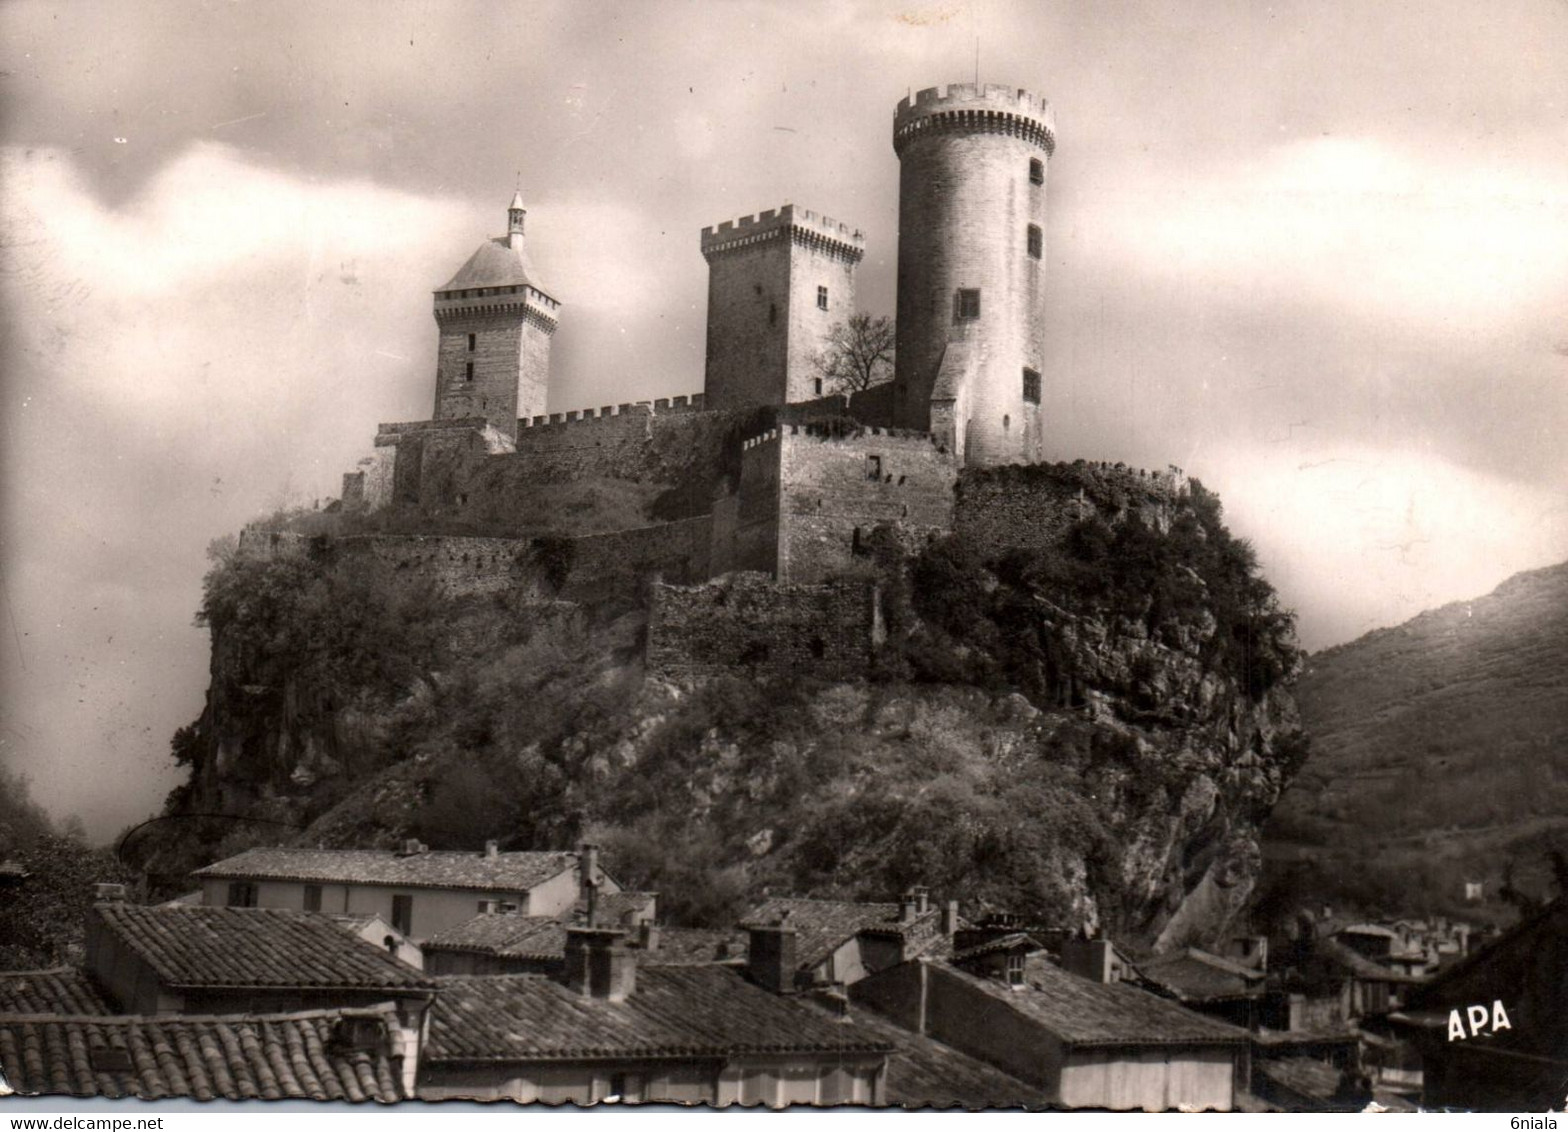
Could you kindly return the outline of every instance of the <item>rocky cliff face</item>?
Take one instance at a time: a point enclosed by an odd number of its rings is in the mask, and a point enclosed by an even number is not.
[[[1142,575],[1092,565],[1095,555],[1127,552],[1111,524],[1087,535],[1098,549],[981,561],[955,540],[879,563],[889,635],[874,676],[853,681],[719,679],[683,685],[644,677],[644,611],[542,607],[492,598],[450,602],[348,564],[242,563],[217,592],[271,594],[269,611],[252,601],[210,601],[215,647],[208,707],[185,745],[193,781],[170,805],[175,812],[239,814],[299,826],[308,843],[375,846],[413,835],[439,846],[559,844],[587,834],[601,841],[620,881],[661,891],[661,908],[687,922],[723,922],[761,889],[881,900],[913,883],[965,901],[968,910],[1011,910],[1071,927],[1092,925],[1135,947],[1212,942],[1250,894],[1259,868],[1258,828],[1297,769],[1305,748],[1289,686],[1288,618],[1263,633],[1256,608],[1243,619],[1221,596],[1215,534],[1183,541],[1179,520],[1170,532],[1144,531]],[[231,822],[184,823],[155,847],[155,869],[171,872],[279,835],[277,827]],[[1259,678],[1253,661],[1272,648],[1278,671]],[[1258,637],[1246,651],[1231,647],[1244,630]]]

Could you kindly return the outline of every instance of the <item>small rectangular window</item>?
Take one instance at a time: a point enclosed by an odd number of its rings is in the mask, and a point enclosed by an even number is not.
[[[1014,953],[1007,956],[1006,963],[1006,976],[1008,984],[1012,986],[1020,986],[1024,984],[1025,974],[1025,958],[1023,954]]]
[[[825,286],[818,286],[817,291],[817,305],[820,310],[828,310],[828,288]]]
[[[257,890],[255,884],[248,882],[234,882],[229,885],[227,905],[231,907],[255,907],[257,903]]]
[[[303,910],[310,912],[320,912],[322,907],[322,887],[317,884],[306,884],[303,890]]]
[[[395,894],[392,899],[392,925],[397,931],[406,936],[411,934],[412,920],[412,895],[406,894]]]
[[[882,477],[882,460],[880,455],[867,455],[867,479],[873,481],[880,482]]]
[[[467,349],[471,352],[475,350],[476,346],[476,334],[472,333],[467,335]]]
[[[470,362],[465,363],[465,373],[464,380],[467,382],[472,382],[474,378],[474,363]]]
[[[814,395],[820,397],[823,391],[823,382],[821,378],[816,378],[814,381]]]
[[[980,290],[976,288],[958,289],[956,301],[956,317],[961,320],[978,319],[980,315]]]
[[[1041,375],[1036,371],[1026,367],[1023,371],[1023,398],[1025,402],[1038,405],[1041,400]]]
[[[1031,183],[1038,185],[1044,183],[1044,162],[1038,159],[1031,159],[1029,167],[1029,175]]]
[[[1032,258],[1040,259],[1042,255],[1043,241],[1042,230],[1038,225],[1030,224],[1027,228],[1027,247],[1028,253]]]

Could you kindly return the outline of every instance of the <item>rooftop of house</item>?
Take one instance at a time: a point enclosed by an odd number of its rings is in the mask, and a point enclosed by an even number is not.
[[[60,967],[44,970],[0,972],[0,1014],[108,1015],[114,1013],[114,1008],[88,973],[75,967]]]
[[[566,926],[555,918],[507,913],[481,913],[436,933],[427,939],[423,946],[426,953],[444,951],[469,952],[512,958],[555,957],[564,956]]]
[[[751,909],[741,922],[741,927],[783,924],[796,932],[796,959],[802,967],[815,967],[845,943],[863,933],[899,938],[912,934],[942,934],[934,931],[942,914],[940,907],[932,906],[909,922],[902,919],[903,906],[899,903],[866,903],[785,897],[769,899]]]
[[[1064,971],[1047,961],[1035,960],[1026,965],[1024,985],[1016,988],[951,966],[947,969],[983,992],[1042,1026],[1068,1045],[1079,1047],[1117,1047],[1151,1045],[1242,1045],[1248,1040],[1246,1031],[1186,1009],[1156,995],[1124,983],[1099,983]]]
[[[1266,976],[1264,972],[1196,948],[1185,948],[1153,957],[1136,965],[1139,972],[1147,979],[1187,1000],[1208,1001],[1249,996],[1260,992]]]
[[[246,987],[383,989],[390,992],[426,992],[434,985],[418,972],[376,946],[357,937],[326,915],[281,909],[147,906],[110,903],[95,905],[93,911],[106,928],[155,970],[166,985],[173,988]]]
[[[1049,1094],[933,1038],[917,1034],[868,1009],[857,1009],[853,1015],[854,1026],[891,1044],[886,1089],[886,1102],[889,1106],[982,1109],[1026,1107],[1032,1109],[1051,1107]]]
[[[11,1088],[22,1094],[160,1098],[295,1099],[393,1102],[403,1098],[398,1075],[390,1059],[387,1010],[305,1012],[283,1015],[185,1016],[155,1017],[109,1016],[0,1015],[0,1060]],[[351,1046],[336,1040],[345,1018],[372,1023],[380,1040]]]
[[[476,915],[433,936],[424,943],[425,952],[467,952],[514,959],[564,959],[568,925],[555,919],[506,913]],[[747,940],[744,931],[659,927],[655,948],[640,952],[640,965],[665,966],[719,962],[743,959],[747,952]]]
[[[1334,1102],[1342,1081],[1341,1072],[1332,1065],[1306,1056],[1259,1060],[1255,1066],[1255,1071],[1276,1086],[1282,1086],[1288,1096],[1293,1095],[1324,1106],[1341,1107]],[[1417,1112],[1417,1107],[1403,1098],[1382,1090],[1375,1090],[1373,1101],[1388,1111]]]
[[[411,853],[390,850],[277,848],[254,848],[196,871],[200,878],[360,884],[416,888],[457,889],[499,892],[525,892],[577,866],[578,854],[567,851],[472,852],[427,850]]]
[[[543,975],[452,976],[441,979],[424,1054],[426,1062],[526,1062],[614,1057],[669,1058],[728,1057],[741,1054],[819,1053],[823,1054],[886,1053],[891,1043],[801,1002],[770,993],[725,965],[639,967],[635,990],[620,1003],[579,994],[562,983]]]

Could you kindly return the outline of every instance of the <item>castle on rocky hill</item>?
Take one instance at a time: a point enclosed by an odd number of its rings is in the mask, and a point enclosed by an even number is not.
[[[747,605],[763,624],[777,624],[757,603],[795,610],[806,633],[803,656],[832,651],[818,632],[839,599],[805,592],[851,568],[878,527],[911,548],[957,528],[983,540],[1057,528],[1084,509],[1081,486],[1003,480],[956,491],[961,474],[1043,462],[1047,437],[1043,412],[1046,174],[1057,136],[1047,100],[1015,87],[964,84],[920,91],[897,106],[891,136],[901,167],[895,363],[893,381],[847,396],[823,387],[820,363],[832,329],[855,313],[855,271],[865,252],[865,237],[847,223],[790,204],[702,229],[699,248],[710,269],[704,388],[653,400],[547,414],[551,341],[563,308],[545,287],[527,254],[526,210],[519,192],[507,210],[507,235],[485,241],[433,296],[438,338],[433,414],[430,420],[380,425],[373,455],[344,477],[343,507],[373,511],[401,503],[455,514],[482,505],[502,477],[546,486],[596,476],[638,478],[625,469],[653,452],[695,444],[704,421],[750,420],[751,434],[726,439],[737,448],[697,514],[653,526],[575,539],[576,589],[555,585],[555,596],[582,597],[617,571],[701,588],[741,570],[770,576],[767,587],[749,583]],[[432,570],[461,592],[543,585],[499,539],[430,538],[400,543],[377,539],[376,554]],[[1099,468],[1123,477],[1156,512],[1186,488],[1181,474]],[[728,603],[728,581],[706,598],[677,601],[688,637]],[[865,626],[850,651],[855,666],[875,616],[851,602]]]

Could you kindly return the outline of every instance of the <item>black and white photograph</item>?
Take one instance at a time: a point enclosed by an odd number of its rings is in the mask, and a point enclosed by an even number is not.
[[[1505,1113],[1534,1130],[1568,1109],[1568,2],[1423,0],[7,0],[0,27],[0,1117],[415,1113],[895,1110],[1163,1113]]]

